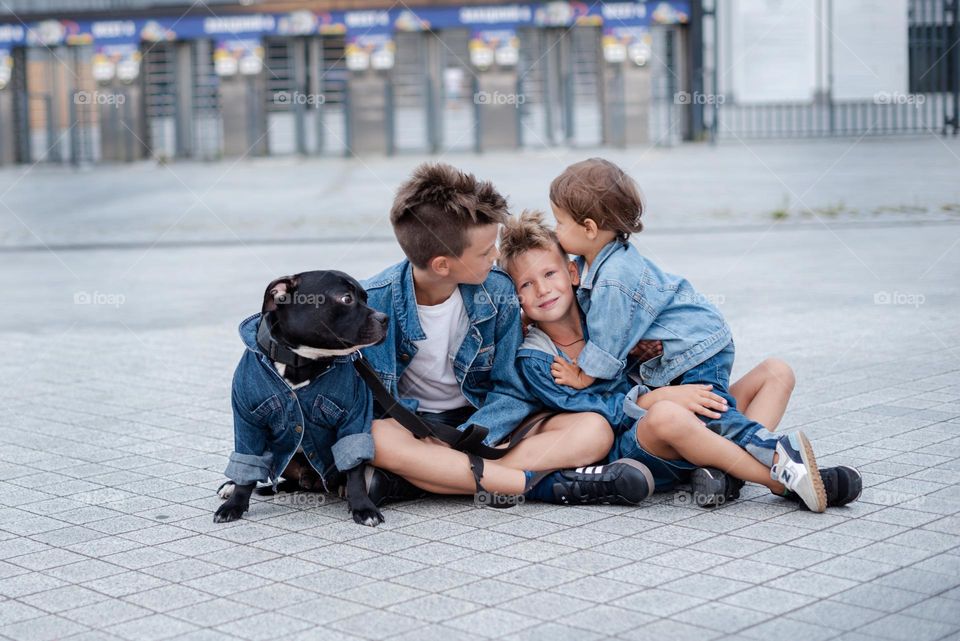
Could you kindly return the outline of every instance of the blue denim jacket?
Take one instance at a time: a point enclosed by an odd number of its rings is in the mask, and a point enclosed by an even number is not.
[[[643,385],[636,386],[624,375],[611,379],[599,379],[587,388],[580,390],[556,383],[550,369],[555,357],[559,355],[568,362],[572,362],[541,329],[531,325],[517,355],[518,368],[532,394],[548,408],[566,412],[594,412],[603,416],[617,433],[627,430],[646,412],[636,404],[638,396],[648,391]]]
[[[494,268],[482,285],[459,285],[470,326],[458,348],[454,363],[454,374],[466,399],[478,410],[460,429],[476,423],[489,429],[485,444],[496,445],[510,434],[524,418],[539,408],[524,388],[515,365],[516,353],[522,339],[519,306],[512,281],[506,273]],[[420,324],[415,295],[412,264],[405,260],[362,282],[368,293],[368,305],[390,317],[386,339],[380,344],[363,350],[364,355],[394,396],[399,398],[398,382],[417,350],[414,341],[425,340],[425,335]],[[414,399],[401,399],[411,410],[416,410],[419,402]]]
[[[590,338],[577,360],[579,366],[588,375],[604,379],[615,379],[624,372],[629,352],[641,339],[662,340],[663,354],[640,364],[638,374],[648,387],[664,387],[681,374],[718,353],[732,340],[732,333],[720,312],[684,278],[665,273],[647,259],[630,243],[614,240],[602,249],[578,288],[577,297],[586,318]],[[586,264],[582,256],[575,260],[582,275]]]
[[[307,385],[295,390],[280,376],[273,364],[257,345],[256,335],[261,315],[255,314],[242,322],[239,330],[246,349],[234,373],[232,397],[235,433],[235,450],[231,455],[224,475],[237,484],[272,481],[275,487],[281,474],[300,447],[329,490],[328,481],[339,471],[343,472],[373,458],[374,447],[370,429],[373,411],[372,395],[352,366],[353,356],[336,358],[331,367]]]

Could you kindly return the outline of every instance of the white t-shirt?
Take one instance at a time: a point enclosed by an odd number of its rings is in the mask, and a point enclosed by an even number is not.
[[[454,373],[454,363],[456,354],[469,327],[469,321],[460,291],[458,287],[447,300],[435,306],[417,305],[419,318],[426,340],[414,341],[417,351],[398,383],[401,396],[419,400],[419,411],[436,413],[469,405],[469,401],[464,397]]]

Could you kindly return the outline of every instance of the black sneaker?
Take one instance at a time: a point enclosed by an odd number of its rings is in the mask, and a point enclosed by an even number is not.
[[[368,495],[371,500],[377,508],[389,502],[396,502],[417,499],[426,496],[427,492],[415,486],[398,475],[368,465],[365,471],[365,477]]]
[[[553,493],[557,502],[568,504],[617,504],[636,505],[651,495],[655,486],[651,472],[645,465],[630,459],[621,459],[609,464],[584,467],[568,470],[563,470],[558,473],[561,480],[554,482]]]
[[[690,481],[693,504],[703,507],[713,507],[739,498],[744,482],[720,470],[710,467],[695,469],[691,474]]]
[[[849,466],[838,466],[834,467],[823,468],[819,470],[826,494],[828,507],[837,507],[846,505],[858,499],[862,492],[862,477],[859,471]],[[789,499],[799,501],[800,497],[791,491],[785,496]]]

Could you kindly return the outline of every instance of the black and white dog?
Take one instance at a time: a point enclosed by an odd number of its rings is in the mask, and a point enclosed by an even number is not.
[[[372,415],[372,397],[351,363],[358,349],[380,343],[386,336],[387,316],[366,305],[367,294],[356,280],[340,271],[310,271],[273,280],[266,289],[261,313],[248,318],[240,326],[240,334],[248,348],[237,367],[233,381],[232,400],[235,424],[235,449],[225,474],[231,479],[217,491],[225,501],[215,512],[214,522],[238,520],[249,507],[250,498],[259,480],[283,478],[280,490],[333,491],[345,473],[348,508],[356,522],[374,527],[384,519],[368,496],[364,477],[365,461],[374,455],[369,421]]]

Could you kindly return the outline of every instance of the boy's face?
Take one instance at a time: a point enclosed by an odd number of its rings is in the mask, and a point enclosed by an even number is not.
[[[496,244],[500,225],[494,223],[471,228],[467,232],[467,244],[461,256],[449,259],[450,277],[459,284],[466,284],[479,285],[485,281],[500,254]]]
[[[555,231],[562,247],[568,254],[583,255],[588,254],[591,247],[590,242],[586,235],[585,227],[576,222],[567,211],[551,202],[551,207],[557,223]]]
[[[522,310],[529,319],[536,322],[553,321],[563,318],[576,303],[573,288],[578,281],[578,274],[575,264],[560,254],[559,250],[549,249],[531,249],[513,258],[509,263],[509,272],[515,283]]]

